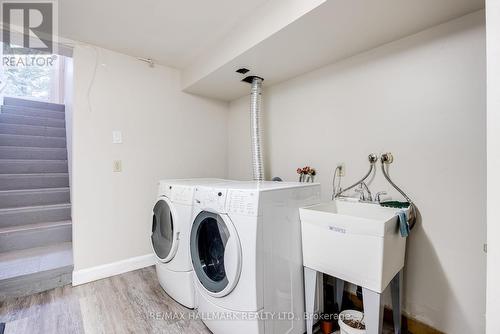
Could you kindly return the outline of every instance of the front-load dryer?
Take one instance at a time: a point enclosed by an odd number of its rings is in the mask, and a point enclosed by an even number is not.
[[[221,179],[184,179],[182,180],[163,180],[159,182],[158,197],[152,211],[152,223],[151,244],[157,259],[156,267],[159,283],[169,296],[181,304],[189,308],[196,307],[192,267],[189,251],[189,236],[192,221],[194,186],[208,184],[217,184],[225,181]]]
[[[320,201],[319,184],[272,182],[244,182],[230,184],[219,187],[197,187],[194,196],[194,208],[190,239],[191,257],[194,269],[199,316],[214,334],[269,334],[302,334],[305,330],[302,263],[299,207],[312,205]]]

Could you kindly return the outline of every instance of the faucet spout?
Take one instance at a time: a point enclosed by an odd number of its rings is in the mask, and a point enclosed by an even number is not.
[[[363,182],[361,184],[365,189],[367,193],[367,195],[366,200],[372,202],[370,201],[374,201],[373,200],[372,194],[369,188],[366,184],[367,183]]]
[[[360,201],[365,201],[372,202],[373,200],[372,194],[365,182],[360,182],[359,187],[359,188],[354,191],[358,192],[360,195]],[[365,193],[366,190],[366,195]]]

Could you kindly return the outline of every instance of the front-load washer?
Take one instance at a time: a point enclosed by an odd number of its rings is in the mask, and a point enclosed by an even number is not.
[[[209,184],[216,184],[226,181],[221,179],[180,179],[178,180],[161,180],[158,185],[158,198],[153,208],[151,241],[152,247],[157,259],[156,267],[159,283],[169,296],[181,304],[189,308],[195,308],[195,296],[192,267],[189,251],[189,236],[192,220],[194,187],[198,185]]]
[[[214,334],[259,334],[264,333],[280,334],[284,333],[301,334],[305,331],[302,258],[299,208],[320,202],[320,184],[272,182],[243,182],[220,186],[201,186],[195,188],[193,220],[190,239],[191,257],[194,269],[199,316]]]

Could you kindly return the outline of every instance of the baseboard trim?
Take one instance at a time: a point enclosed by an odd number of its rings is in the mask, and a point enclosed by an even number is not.
[[[154,254],[147,254],[145,255],[139,256],[106,264],[84,269],[73,271],[72,278],[72,285],[75,286],[83,284],[105,278],[121,274],[153,265],[155,262],[155,258]]]

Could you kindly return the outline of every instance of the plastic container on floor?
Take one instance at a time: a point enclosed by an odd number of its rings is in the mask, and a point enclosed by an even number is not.
[[[362,329],[356,329],[351,327],[344,322],[346,320],[362,320],[363,318],[363,313],[358,311],[352,310],[345,310],[340,313],[338,323],[340,327],[340,334],[366,334],[366,330]]]

